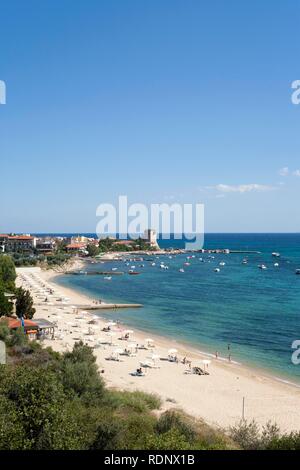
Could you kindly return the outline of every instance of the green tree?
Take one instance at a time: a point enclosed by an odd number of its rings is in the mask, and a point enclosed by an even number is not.
[[[102,252],[106,252],[111,250],[114,242],[114,240],[108,237],[107,238],[99,240],[99,251]]]
[[[0,255],[0,285],[2,285],[4,289],[6,289],[9,291],[13,291],[15,287],[15,284],[16,274],[14,262],[11,256],[5,255]]]
[[[17,409],[14,403],[10,400],[4,396],[0,396],[0,450],[17,450],[21,448],[26,450],[26,439],[24,427],[20,421],[18,414]]]
[[[21,365],[8,370],[0,368],[0,397],[9,400],[11,412],[14,418],[14,422],[18,424],[19,442],[14,444],[14,448],[23,449],[75,449],[81,447],[81,430],[76,423],[76,413],[64,394],[63,387],[57,376],[49,370],[41,367],[34,368],[25,365]],[[0,436],[5,432],[7,424],[0,421]],[[22,429],[26,438],[24,441]]]
[[[93,257],[97,255],[99,252],[99,247],[98,247],[93,244],[88,244],[87,247],[87,249],[89,256]]]
[[[98,368],[96,364],[96,359],[92,352],[92,349],[80,342],[74,344],[73,351],[64,353],[60,366],[61,370],[61,374],[60,374],[64,390],[72,396],[76,396],[80,398],[85,402],[90,404],[99,402],[102,398],[104,394],[104,384],[98,372]]]
[[[34,314],[36,310],[33,306],[33,300],[29,291],[24,289],[20,287],[16,291],[16,313],[19,318],[24,317],[22,318],[29,319],[33,318]]]
[[[13,304],[8,297],[5,296],[5,292],[4,287],[0,285],[0,317],[3,316],[9,316],[12,314],[13,308]]]

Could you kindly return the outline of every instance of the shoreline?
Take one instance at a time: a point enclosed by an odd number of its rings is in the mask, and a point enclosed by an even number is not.
[[[201,345],[197,346],[187,341],[174,339],[170,336],[159,335],[158,333],[140,328],[122,321],[121,324],[126,328],[134,328],[135,332],[138,334],[146,336],[150,336],[154,339],[156,344],[163,343],[169,341],[172,346],[177,347],[179,352],[183,352],[190,356],[192,355],[203,356],[208,359],[213,359],[219,363],[224,365],[228,364],[228,366],[237,366],[247,370],[249,374],[254,373],[263,378],[267,379],[290,386],[294,388],[300,389],[300,380],[298,383],[289,380],[289,377],[282,377],[274,375],[271,370],[265,369],[259,366],[246,364],[238,360],[232,360],[229,362],[227,357],[218,355],[217,360],[214,353],[205,350],[205,345]],[[88,301],[91,302],[93,298],[78,291],[74,288],[62,286],[59,282],[56,282],[56,278],[58,278],[64,273],[59,273],[50,278],[49,281],[55,284],[70,294],[70,297],[75,292],[80,295]],[[102,312],[93,311],[93,313],[98,315],[105,322],[109,321],[108,318],[102,317]],[[113,321],[117,311],[113,311],[111,320]],[[101,300],[103,305],[109,305],[105,300]],[[101,306],[97,307],[101,310]],[[108,311],[111,308],[107,307]]]
[[[160,341],[169,341],[173,344],[178,346],[182,350],[186,352],[191,352],[211,359],[215,359],[215,354],[205,349],[205,345],[196,345],[187,341],[174,339],[170,336],[161,335],[153,331],[142,329],[133,325],[129,325],[122,321],[122,326],[130,328],[134,328],[136,332],[145,335],[150,335]],[[217,361],[224,364],[235,365],[242,367],[253,373],[254,372],[265,378],[273,380],[277,382],[286,384],[296,388],[300,388],[300,380],[293,382],[289,375],[276,376],[277,372],[260,366],[255,364],[246,364],[240,360],[233,359],[229,364],[228,357],[218,355]],[[69,274],[73,271],[86,268],[86,266],[90,264],[90,260],[79,258],[67,273],[55,272],[47,279],[68,292],[70,296],[75,293],[81,296],[88,302],[94,301],[93,300],[92,296],[81,292],[74,288],[62,286],[59,282],[56,282],[56,278],[58,278],[65,274]],[[109,309],[108,305],[114,305],[112,301],[107,301],[101,297],[101,305],[107,305],[104,309]],[[112,256],[104,259],[103,261],[110,261],[114,260],[119,261],[119,259]],[[99,312],[99,317],[104,321],[108,321],[108,319],[101,316],[101,312]],[[123,305],[119,301],[118,305]],[[116,311],[111,314],[115,315]],[[101,310],[101,306],[97,307]],[[125,307],[128,304],[124,303]]]
[[[211,353],[199,350],[189,344],[183,344],[179,341],[145,331],[133,327],[134,331],[134,341],[141,343],[146,335],[151,334],[155,342],[155,351],[165,357],[169,348],[176,347],[179,358],[186,356],[195,365],[208,357],[211,361],[209,368],[210,376],[185,375],[184,366],[161,362],[159,371],[152,369],[147,372],[146,377],[132,377],[129,371],[134,371],[139,364],[139,360],[144,359],[139,351],[137,358],[129,357],[122,362],[106,361],[105,357],[111,350],[110,346],[105,349],[94,349],[98,365],[105,370],[104,378],[108,387],[130,390],[139,390],[160,395],[163,401],[163,410],[173,407],[181,408],[191,415],[202,418],[210,424],[216,426],[226,427],[233,425],[242,418],[242,401],[245,396],[246,410],[245,417],[250,420],[254,418],[259,424],[266,424],[267,420],[276,421],[283,431],[295,430],[300,429],[300,385],[267,374],[263,371],[251,368],[240,363],[230,362],[223,358],[215,359]],[[47,282],[67,296],[73,304],[91,302],[91,297],[80,293],[74,289],[62,286],[54,280],[61,274],[53,271],[39,271],[39,275]],[[47,340],[46,344],[60,351],[66,349],[66,343],[62,344],[56,341]],[[99,320],[99,326],[103,326],[108,320],[101,317],[101,313],[96,313]],[[125,346],[126,342],[119,342],[118,346]],[[122,328],[127,326],[123,323]],[[67,347],[72,347],[71,343]]]

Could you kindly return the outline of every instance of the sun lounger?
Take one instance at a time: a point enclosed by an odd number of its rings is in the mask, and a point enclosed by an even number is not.
[[[140,373],[139,374],[136,370],[134,373],[133,371],[130,375],[132,376],[141,377],[145,376],[145,373],[144,372]]]

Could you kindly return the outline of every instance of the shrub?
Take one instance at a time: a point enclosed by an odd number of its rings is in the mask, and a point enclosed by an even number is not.
[[[196,432],[194,426],[190,423],[188,421],[187,417],[182,414],[181,412],[171,410],[166,412],[162,414],[157,423],[156,429],[159,434],[167,433],[172,430],[176,430],[182,435],[183,435],[188,442],[191,442],[196,439]]]
[[[146,411],[151,410],[159,409],[161,405],[161,401],[159,397],[153,394],[148,394],[140,391],[136,391],[132,392],[124,391],[110,390],[109,394],[106,398],[111,407],[130,410],[141,413]]]

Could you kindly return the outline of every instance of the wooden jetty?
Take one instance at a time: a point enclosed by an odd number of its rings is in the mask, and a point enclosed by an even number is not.
[[[126,303],[115,303],[117,304],[111,303],[100,303],[102,304],[88,305],[76,305],[76,308],[82,310],[86,310],[86,311],[90,310],[109,309],[133,308],[140,308],[144,306],[142,304]]]
[[[103,275],[107,276],[116,275],[122,275],[125,273],[121,271],[70,271],[65,273],[65,274],[76,275]]]

